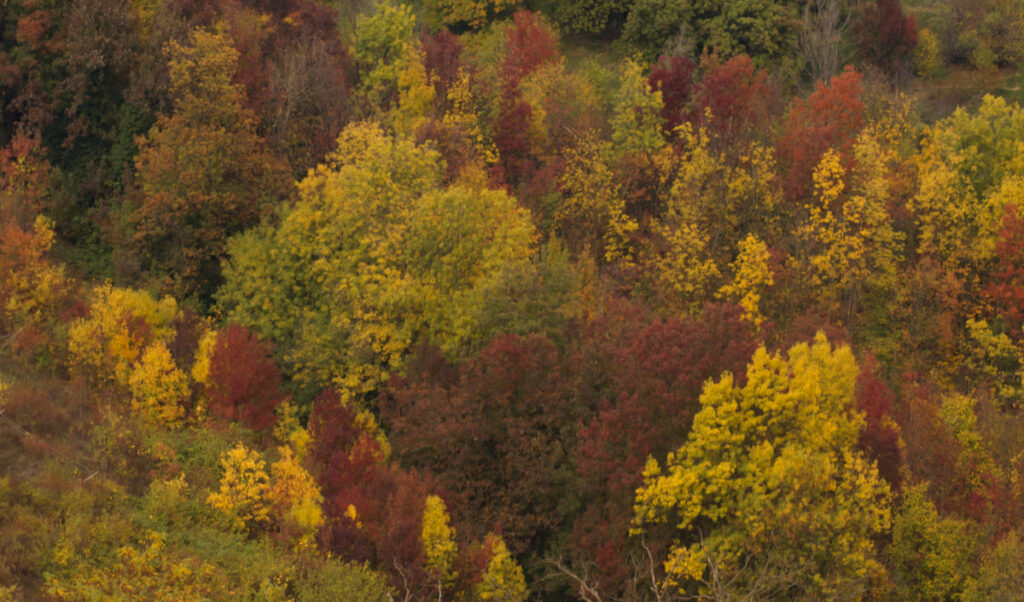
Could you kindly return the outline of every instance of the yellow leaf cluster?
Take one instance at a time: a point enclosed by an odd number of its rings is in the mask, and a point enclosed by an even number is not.
[[[164,534],[151,531],[142,549],[131,546],[123,546],[117,550],[118,563],[107,566],[98,567],[87,573],[63,579],[51,578],[47,585],[47,592],[58,599],[84,600],[90,599],[149,600],[156,602],[198,601],[211,599],[217,592],[209,585],[216,568],[208,564],[195,562],[176,562],[167,554]]]
[[[609,121],[612,131],[613,155],[617,158],[629,155],[653,157],[659,154],[667,145],[662,130],[663,120],[661,116],[663,105],[661,91],[651,89],[639,63],[631,59],[626,59],[620,66],[620,85],[614,113]]]
[[[683,153],[673,178],[665,222],[690,221],[706,231],[713,242],[709,250],[716,256],[723,252],[732,253],[740,239],[747,234],[760,232],[764,236],[772,236],[777,229],[776,209],[780,203],[779,190],[774,181],[776,177],[776,163],[771,149],[754,143],[740,157],[732,157],[713,148],[712,139],[705,129],[695,129],[687,122],[676,129]]]
[[[603,158],[610,152],[610,145],[599,141],[594,136],[586,136],[581,143],[570,151],[562,181],[566,197],[556,213],[556,218],[566,239],[576,246],[603,246],[603,260],[609,263],[630,260],[629,236],[639,228],[637,222],[625,213],[625,203],[621,186]]]
[[[692,223],[684,222],[673,228],[665,225],[659,225],[659,231],[667,245],[663,253],[654,259],[654,267],[660,280],[671,288],[676,295],[671,304],[685,313],[695,311],[703,300],[713,291],[715,282],[722,276],[717,265],[707,252],[708,235]]]
[[[811,201],[805,206],[807,220],[796,230],[805,254],[804,259],[792,258],[791,263],[800,271],[806,270],[810,287],[822,294],[826,303],[838,310],[844,302],[853,306],[861,290],[888,289],[895,285],[898,271],[898,259],[902,251],[903,235],[894,230],[887,206],[891,187],[888,166],[891,159],[890,153],[885,152],[871,131],[866,131],[856,143],[857,170],[849,175],[842,166],[839,153],[831,149],[825,153],[813,173],[815,193]],[[847,188],[848,177],[854,184]]]
[[[919,174],[918,191],[908,204],[915,213],[920,231],[921,252],[935,254],[958,273],[967,273],[985,263],[994,253],[996,236],[1005,206],[1010,203],[1021,209],[1024,172],[1024,111],[1000,97],[986,96],[976,114],[960,109],[927,130],[919,152],[913,159]]]
[[[162,341],[158,341],[145,349],[139,361],[135,365],[130,375],[128,384],[132,397],[132,408],[151,422],[166,427],[176,427],[181,425],[185,416],[184,401],[189,397],[189,384],[187,376],[175,364],[170,352]]]
[[[491,554],[486,572],[477,586],[475,592],[478,599],[488,601],[515,602],[524,602],[528,596],[528,591],[522,569],[511,556],[510,552],[502,539],[497,535],[489,534],[484,542],[489,549]]]
[[[270,508],[268,502],[268,495],[270,488],[270,481],[265,462],[258,453],[240,444],[222,456],[221,462],[224,473],[221,478],[219,490],[210,494],[207,498],[207,503],[230,517],[236,528],[254,530],[265,526],[270,519]]]
[[[14,319],[14,323],[19,326],[39,327],[57,314],[57,304],[62,294],[71,285],[62,266],[55,265],[44,257],[52,246],[55,237],[52,221],[41,215],[35,218],[33,226],[33,235],[28,255],[20,266],[3,274],[2,286],[7,295],[4,305],[3,311]]]
[[[439,496],[430,495],[426,498],[423,515],[420,540],[423,548],[427,569],[438,583],[439,588],[444,584],[454,579],[456,575],[453,571],[453,564],[457,550],[455,539],[455,531],[450,525],[449,517],[444,502]]]
[[[77,367],[91,372],[94,377],[127,385],[135,364],[141,356],[144,349],[153,343],[169,341],[173,333],[172,324],[179,310],[173,298],[168,296],[158,302],[145,292],[131,289],[117,288],[105,283],[92,290],[89,315],[74,322],[69,329],[69,350]]]
[[[764,322],[760,309],[761,296],[767,288],[774,284],[774,277],[769,267],[770,256],[767,245],[753,234],[749,234],[739,245],[739,253],[732,265],[733,281],[719,289],[717,296],[737,302],[744,309],[744,317],[758,327]]]
[[[348,126],[339,137],[337,150],[299,184],[299,201],[283,215],[278,225],[244,235],[233,243],[220,300],[233,320],[250,327],[282,349],[285,368],[299,383],[334,382],[347,400],[376,389],[388,374],[401,370],[414,337],[426,335],[446,351],[458,350],[480,335],[478,322],[488,302],[486,293],[506,269],[530,263],[537,236],[528,212],[502,191],[440,187],[442,164],[438,154],[405,138],[388,136],[375,124],[361,123]]]
[[[271,479],[272,483],[268,492],[268,501],[282,530],[298,534],[298,545],[309,545],[324,519],[321,507],[323,497],[313,477],[303,468],[290,448],[286,446],[278,448],[280,459],[271,466]]]
[[[664,469],[650,459],[636,497],[634,532],[642,532],[646,524],[667,523],[676,527],[677,536],[665,563],[665,585],[691,595],[708,595],[712,583],[729,583],[729,594],[770,598],[794,587],[808,596],[828,598],[859,590],[885,574],[874,554],[873,538],[889,527],[888,488],[874,467],[854,449],[864,418],[851,411],[857,367],[849,348],[833,349],[820,333],[812,345],[797,344],[783,357],[759,348],[748,367],[746,385],[737,388],[731,375],[705,385],[698,414],[685,444],[667,459]]]

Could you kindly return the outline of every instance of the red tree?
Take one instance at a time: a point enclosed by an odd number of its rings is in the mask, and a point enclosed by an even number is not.
[[[665,132],[670,134],[685,121],[694,88],[694,76],[695,66],[692,60],[687,57],[677,55],[669,56],[662,55],[653,67],[648,80],[648,84],[652,90],[660,90],[664,107],[661,114],[665,121]]]
[[[857,409],[864,412],[866,423],[859,436],[858,447],[870,458],[876,462],[880,475],[887,480],[894,490],[898,490],[901,484],[902,454],[899,445],[899,433],[895,427],[893,415],[894,396],[886,384],[876,376],[877,361],[869,355],[861,360],[861,369],[857,379],[856,389]]]
[[[857,27],[861,54],[866,59],[874,64],[886,69],[891,69],[910,57],[917,44],[917,30],[914,15],[905,15],[900,0],[876,0],[865,8]]]
[[[218,334],[209,360],[210,364],[209,377],[206,386],[206,394],[211,415],[228,420],[236,420],[255,430],[261,430],[271,427],[276,420],[275,408],[283,398],[280,388],[281,377],[277,364],[271,356],[270,347],[245,327],[236,324],[232,324]]]
[[[983,286],[983,295],[990,303],[997,317],[1001,319],[1004,332],[1016,341],[1021,340],[1024,323],[1024,219],[1019,218],[1015,205],[1006,205],[996,245],[996,260],[991,280]]]
[[[732,147],[740,140],[747,140],[761,136],[769,129],[769,120],[774,117],[778,108],[778,90],[771,80],[767,71],[756,69],[750,57],[746,55],[738,55],[721,64],[715,56],[707,61],[704,74],[694,96],[693,120],[706,127],[717,136],[719,147],[725,149]],[[709,121],[706,115],[708,109],[712,115]]]
[[[323,547],[346,560],[371,563],[390,574],[393,587],[410,595],[414,599],[425,599],[431,584],[426,570],[420,539],[424,504],[431,487],[417,475],[387,463],[379,441],[362,427],[356,411],[342,402],[335,391],[327,390],[315,400],[309,421],[309,429],[313,441],[309,459],[324,498],[325,523],[318,536]]]
[[[861,99],[861,74],[848,66],[842,74],[833,77],[828,84],[818,81],[815,90],[807,99],[797,99],[785,117],[781,136],[777,144],[777,154],[782,172],[782,183],[787,200],[794,202],[805,198],[811,190],[811,174],[827,149],[835,147],[848,165],[852,152],[852,146],[865,123],[864,105]]]

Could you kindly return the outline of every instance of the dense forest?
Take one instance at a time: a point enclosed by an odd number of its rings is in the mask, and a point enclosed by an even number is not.
[[[217,0],[5,0],[0,3],[0,600],[587,600],[1024,600],[1024,109],[1024,2],[1017,0]]]

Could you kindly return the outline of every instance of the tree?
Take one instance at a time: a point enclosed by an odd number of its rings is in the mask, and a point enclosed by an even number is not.
[[[761,66],[786,63],[793,56],[797,41],[798,24],[797,11],[798,3],[785,0],[743,0],[725,3],[713,0],[638,0],[631,10],[622,35],[635,48],[641,49],[652,61],[672,36],[684,37],[693,44],[692,54],[699,57],[705,50],[729,58],[741,54],[748,54]]]
[[[553,5],[552,10],[553,19],[560,25],[573,32],[597,34],[622,21],[632,8],[635,0],[567,0]]]
[[[902,502],[893,524],[893,539],[889,552],[893,577],[896,584],[896,595],[905,599],[932,600],[947,600],[962,592],[970,550],[967,522],[950,517],[941,517],[927,496],[927,484],[912,486],[904,492]]]
[[[782,172],[782,180],[786,198],[791,202],[798,202],[806,197],[811,187],[811,174],[827,149],[832,148],[838,152],[845,165],[849,160],[853,144],[865,123],[864,109],[860,87],[861,75],[849,65],[842,74],[832,77],[827,84],[821,81],[816,82],[814,92],[806,99],[797,99],[784,118],[782,134],[777,143],[777,154]]]
[[[501,537],[490,533],[485,539],[484,546],[488,552],[487,568],[476,588],[475,594],[481,600],[491,600],[503,602],[524,602],[528,596],[528,591],[521,568],[512,557],[507,547]]]
[[[520,3],[520,0],[429,0],[423,4],[431,20],[436,24],[451,27],[470,27],[474,29],[478,29],[485,25],[489,18],[513,8]]]
[[[815,0],[804,5],[803,20],[803,28],[799,40],[812,80],[824,80],[835,75],[840,65],[840,52],[843,35],[849,24],[852,13],[843,14],[843,3],[839,0]]]
[[[144,416],[149,421],[160,426],[173,427],[180,426],[185,416],[184,402],[189,398],[189,383],[186,374],[178,369],[165,344],[160,340],[145,349],[132,371],[127,384],[131,392],[133,409]]]
[[[902,65],[906,67],[918,41],[916,22],[914,16],[904,14],[900,0],[876,0],[866,6],[857,25],[861,54],[869,61],[888,70],[895,70]]]
[[[309,392],[332,380],[347,395],[359,395],[375,390],[391,371],[402,370],[409,347],[419,340],[431,340],[453,355],[491,336],[478,328],[493,295],[502,292],[495,285],[512,267],[528,264],[534,252],[534,230],[525,211],[503,192],[455,187],[439,191],[442,168],[435,152],[404,139],[387,136],[375,125],[362,123],[347,127],[327,161],[299,184],[299,202],[282,213],[279,223],[244,235],[233,241],[220,301],[232,319],[250,328],[275,344],[288,374]]]
[[[269,521],[268,493],[270,489],[270,478],[266,468],[266,464],[258,452],[240,444],[223,455],[221,462],[223,470],[219,490],[209,494],[206,501],[209,505],[230,517],[233,525],[239,529],[247,529],[250,533],[265,528]]]
[[[661,91],[663,106],[661,115],[664,120],[666,134],[670,134],[688,118],[690,101],[696,86],[694,79],[696,65],[690,58],[678,55],[662,55],[651,69],[648,79],[648,85],[651,90]]]
[[[902,255],[902,233],[894,230],[888,206],[890,199],[891,179],[889,166],[892,159],[872,131],[865,130],[855,145],[856,171],[847,177],[839,152],[829,149],[813,172],[814,196],[805,204],[806,220],[796,229],[802,248],[792,260],[797,271],[804,271],[811,279],[811,287],[818,292],[816,301],[826,307],[830,315],[839,314],[847,325],[853,322],[862,296],[893,290],[896,284],[899,260]],[[848,179],[852,189],[846,193]]]
[[[168,341],[173,334],[172,323],[178,313],[177,305],[173,298],[165,297],[158,302],[146,293],[129,289],[114,288],[110,284],[94,287],[88,315],[75,321],[70,325],[68,347],[75,367],[82,370],[100,382],[113,382],[127,386],[135,364],[151,344]]]
[[[442,599],[444,587],[457,576],[452,567],[457,551],[454,529],[449,525],[449,517],[443,500],[435,495],[427,496],[423,513],[421,538],[427,570],[435,581],[437,585],[438,599]]]
[[[361,15],[357,18],[352,53],[352,57],[359,76],[360,88],[370,105],[369,109],[388,110],[397,100],[398,74],[405,68],[414,39],[415,18],[410,7],[406,5],[393,6],[386,3],[380,3],[372,15]]]
[[[723,62],[715,54],[702,60],[703,75],[694,92],[694,104],[691,118],[698,127],[704,127],[714,136],[713,143],[716,149],[735,155],[741,155],[750,141],[764,142],[766,138],[763,133],[769,130],[778,110],[779,91],[766,69],[758,69],[748,55],[738,55]]]
[[[572,495],[571,448],[583,409],[568,400],[564,361],[555,346],[546,337],[505,335],[493,339],[482,351],[459,367],[451,381],[443,379],[450,369],[437,370],[440,374],[413,372],[407,379],[394,379],[380,401],[382,420],[388,425],[396,457],[405,466],[428,470],[448,490],[454,519],[463,534],[477,539],[500,526],[513,554],[536,553],[564,522],[567,509],[561,498]]]
[[[1023,186],[1021,167],[1016,160],[1016,141],[1024,128],[1024,111],[1001,98],[986,96],[975,114],[959,109],[927,130],[914,161],[919,173],[919,186],[907,205],[914,213],[919,230],[921,252],[932,254],[946,267],[961,277],[967,272],[985,265],[993,256],[1004,209],[1009,203],[1017,206]]]
[[[636,531],[663,522],[673,526],[676,537],[664,565],[664,584],[682,593],[719,596],[857,596],[885,574],[874,554],[873,537],[889,527],[889,488],[854,446],[864,418],[852,410],[857,367],[848,347],[833,349],[820,333],[812,345],[797,344],[784,357],[757,350],[748,368],[746,385],[737,387],[731,374],[705,386],[690,435],[676,453],[669,455],[664,469],[651,458],[636,498]]]
[[[243,89],[232,82],[238,56],[225,35],[196,30],[190,36],[187,47],[173,42],[169,47],[174,113],[161,116],[142,142],[137,159],[139,204],[129,219],[133,227],[132,246],[149,262],[148,269],[166,290],[207,300],[220,281],[220,261],[224,256],[227,237],[258,222],[262,212],[285,195],[283,166],[266,152],[262,139],[257,136],[254,114],[244,107]]]
[[[272,426],[275,420],[275,407],[284,399],[280,389],[281,379],[278,367],[272,357],[270,347],[249,330],[236,324],[229,324],[226,328],[215,333],[205,360],[205,373],[201,375],[205,400],[211,415],[224,420],[236,420],[255,430],[263,430]]]

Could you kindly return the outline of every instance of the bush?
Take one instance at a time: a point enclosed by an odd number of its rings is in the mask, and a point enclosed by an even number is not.
[[[939,76],[944,67],[944,63],[939,40],[935,33],[926,27],[918,32],[918,43],[913,55],[913,64],[916,75],[926,79],[931,79]]]

